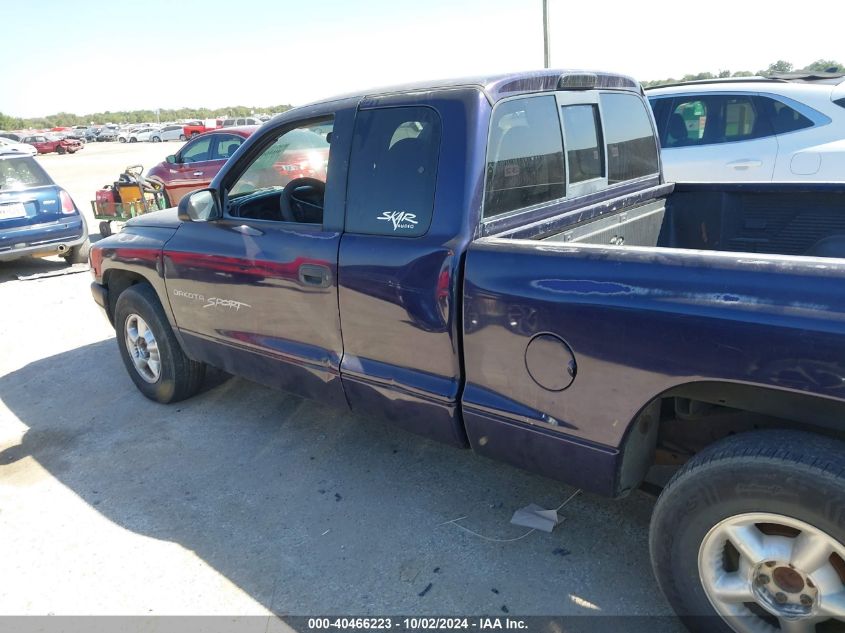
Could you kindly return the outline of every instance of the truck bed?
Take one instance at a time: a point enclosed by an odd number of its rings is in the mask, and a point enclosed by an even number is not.
[[[464,310],[464,360],[467,380],[462,403],[469,441],[478,452],[609,494],[622,494],[628,486],[626,471],[636,480],[638,467],[625,467],[625,447],[632,438],[653,441],[632,431],[632,422],[652,403],[666,396],[693,397],[720,405],[824,425],[845,415],[845,259],[821,259],[815,255],[844,256],[845,230],[845,185],[701,185],[678,185],[672,194],[608,202],[535,222],[500,236],[482,237],[471,244],[465,263]],[[569,352],[575,364],[572,384],[556,391],[538,383],[537,374],[566,367]],[[534,339],[551,336],[561,341],[557,350],[530,358]],[[512,446],[550,445],[551,437],[569,448],[521,453]],[[526,364],[514,375],[514,358],[524,358]],[[811,404],[801,398],[817,396]]]

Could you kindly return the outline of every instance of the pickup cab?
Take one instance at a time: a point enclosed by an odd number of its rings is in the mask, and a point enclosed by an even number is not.
[[[547,71],[410,85],[318,102],[281,113],[243,143],[206,189],[192,192],[174,209],[140,216],[92,248],[93,295],[116,328],[119,351],[131,378],[144,395],[161,403],[175,402],[197,393],[207,365],[358,413],[380,415],[399,427],[569,483],[591,493],[621,497],[642,486],[662,487],[652,520],[650,543],[654,572],[668,600],[693,631],[811,630],[829,620],[845,620],[845,265],[845,185],[818,183],[665,183],[654,122],[638,82],[616,73]],[[669,483],[654,474],[674,469]]]

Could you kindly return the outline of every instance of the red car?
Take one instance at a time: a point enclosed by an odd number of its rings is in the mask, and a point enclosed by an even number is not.
[[[160,182],[163,186],[168,206],[176,206],[183,196],[193,191],[207,187],[227,160],[235,151],[259,126],[244,126],[211,131],[195,136],[174,155],[167,156],[164,162],[160,163],[149,170],[146,179]]]
[[[72,154],[82,149],[83,145],[79,140],[70,138],[64,138],[48,134],[25,136],[22,142],[34,146],[39,154],[44,154],[54,152],[61,154],[67,153]]]

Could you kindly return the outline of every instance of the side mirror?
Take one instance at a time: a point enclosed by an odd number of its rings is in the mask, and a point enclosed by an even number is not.
[[[165,159],[166,162],[170,164],[174,164],[178,163],[176,155],[168,155]]]
[[[178,206],[178,218],[182,221],[198,221],[203,222],[215,220],[220,217],[220,209],[215,191],[211,189],[205,189],[192,192],[181,199]]]

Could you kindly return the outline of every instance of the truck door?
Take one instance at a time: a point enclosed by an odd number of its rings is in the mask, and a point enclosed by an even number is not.
[[[457,324],[460,305],[458,271],[462,246],[459,240],[465,215],[460,211],[467,152],[466,140],[472,129],[471,100],[464,106],[456,99],[422,99],[417,96],[387,98],[361,108],[357,115],[350,156],[345,231],[340,247],[339,300],[344,340],[344,354],[341,369],[345,392],[353,411],[381,416],[401,427],[460,447],[466,444],[457,403],[460,386]]]
[[[166,287],[175,320],[189,354],[213,365],[263,383],[333,404],[347,405],[338,375],[342,349],[337,296],[337,260],[342,224],[344,188],[343,149],[336,146],[330,133],[336,120],[333,114],[285,125],[276,132],[270,132],[222,178],[218,194],[223,217],[209,222],[184,222],[164,250]],[[327,171],[339,176],[327,178]],[[312,131],[318,125],[322,133]]]

